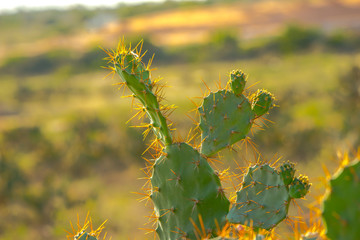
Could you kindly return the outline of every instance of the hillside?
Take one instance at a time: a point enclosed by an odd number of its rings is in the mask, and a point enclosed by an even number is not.
[[[79,26],[74,34],[58,34],[54,36],[44,33],[44,37],[33,39],[21,35],[20,40],[5,41],[0,44],[0,62],[9,55],[20,54],[24,56],[32,56],[47,52],[51,49],[67,49],[80,52],[97,45],[113,46],[123,36],[129,36],[149,37],[156,45],[169,46],[175,46],[201,42],[205,42],[212,31],[219,29],[234,29],[242,39],[250,39],[275,35],[279,33],[288,23],[295,23],[315,26],[328,31],[333,31],[338,29],[347,30],[360,30],[360,0],[308,0],[306,1],[281,1],[281,5],[278,1],[257,1],[253,3],[247,2],[222,3],[206,6],[175,9],[140,15],[123,19],[119,16],[113,15],[107,18],[106,23],[95,29],[83,28]],[[102,18],[103,14],[95,15],[89,20]],[[21,34],[23,29],[13,29]],[[76,18],[73,25],[76,26]]]

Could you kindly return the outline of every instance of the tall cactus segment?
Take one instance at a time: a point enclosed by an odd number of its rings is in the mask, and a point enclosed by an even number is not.
[[[147,114],[150,120],[150,124],[157,138],[167,145],[171,144],[172,140],[166,119],[162,114],[158,98],[152,90],[157,82],[151,82],[150,75],[150,63],[147,67],[141,60],[140,56],[132,51],[131,47],[127,48],[122,44],[120,44],[116,52],[111,55],[110,57],[113,62],[114,66],[112,70],[118,74],[126,85],[134,94],[133,96],[139,100],[144,105],[144,110]]]
[[[132,50],[121,43],[115,52],[108,52],[110,62],[114,65],[109,68],[114,72],[117,73],[123,81],[121,84],[127,86],[133,92],[133,96],[140,101],[150,121],[149,127],[153,129],[156,137],[165,147],[161,150],[157,149],[161,155],[152,166],[151,187],[151,193],[148,197],[153,200],[155,213],[158,221],[156,231],[161,240],[180,239],[197,239],[195,228],[200,228],[205,230],[210,236],[223,226],[229,209],[229,201],[225,196],[219,178],[204,157],[202,157],[198,151],[186,143],[178,143],[174,142],[171,136],[167,120],[162,113],[165,108],[158,103],[161,98],[156,90],[156,82],[151,80],[149,66],[146,67],[141,60],[140,53],[134,53],[137,49]]]
[[[227,90],[220,90],[214,93],[212,91],[208,96],[204,98],[203,103],[198,109],[200,116],[200,122],[199,126],[202,132],[202,142],[201,153],[207,156],[211,156],[222,149],[230,146],[246,137],[255,119],[265,114],[273,106],[274,98],[270,93],[264,90],[258,90],[251,101],[247,97],[242,94],[246,83],[246,77],[244,73],[238,70],[230,72],[230,79],[228,85],[231,89]]]
[[[242,188],[237,193],[237,198],[236,203],[232,208],[226,218],[232,223],[238,223],[254,227],[256,229],[271,229],[286,218],[291,199],[295,197],[290,194],[290,190],[294,185],[297,189],[293,191],[297,193],[298,185],[301,185],[301,193],[295,196],[299,198],[304,197],[307,192],[308,192],[310,185],[305,177],[294,178],[295,171],[292,164],[288,162],[280,166],[280,171],[266,164],[262,165],[256,165],[249,168],[247,173],[244,177]]]
[[[327,195],[323,203],[323,211],[322,215],[327,229],[326,235],[330,240],[360,239],[360,230],[359,226],[360,214],[360,160],[360,153],[359,151],[358,158],[349,164],[339,170],[330,180],[330,187],[327,193]]]

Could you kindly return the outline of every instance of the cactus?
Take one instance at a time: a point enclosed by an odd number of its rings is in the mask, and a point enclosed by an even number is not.
[[[152,175],[150,179],[152,184],[150,197],[154,204],[154,209],[158,220],[156,231],[160,239],[177,239],[182,238],[197,239],[194,227],[198,226],[206,230],[207,234],[215,233],[216,227],[222,227],[230,204],[224,193],[220,180],[205,158],[193,147],[185,143],[175,143],[172,138],[170,129],[166,118],[163,113],[168,109],[160,104],[160,98],[157,94],[157,82],[151,80],[149,65],[146,67],[141,60],[140,53],[137,54],[132,51],[131,47],[127,48],[122,42],[116,52],[110,53],[109,51],[110,61],[115,65],[110,68],[120,76],[126,86],[133,92],[133,96],[139,100],[143,106],[143,111],[146,112],[150,120],[149,126],[153,131],[157,139],[164,147],[161,155],[155,162],[152,167]]]
[[[284,219],[287,217],[289,205],[292,198],[301,198],[305,196],[309,189],[310,185],[306,177],[302,176],[298,178],[294,178],[295,169],[293,164],[287,162],[282,164],[279,172],[275,169],[267,164],[253,166],[249,168],[247,173],[244,177],[242,188],[237,193],[237,197],[236,204],[232,208],[226,218],[232,223],[238,223],[250,226],[256,229],[260,228],[269,230],[273,228]]]
[[[346,239],[360,239],[360,230],[359,226],[360,214],[360,160],[360,151],[358,157],[350,163],[348,163],[348,157],[345,156],[342,166],[330,179],[330,185],[325,197],[322,208],[323,208],[322,216],[327,229],[326,234],[329,239],[339,240]]]
[[[77,224],[77,229],[76,231],[71,222],[70,222],[72,230],[72,233],[68,231],[67,239],[70,240],[100,240],[99,236],[100,236],[104,228],[104,223],[105,225],[106,221],[102,224],[96,229],[93,229],[91,218],[89,218],[89,214],[87,214],[86,218],[83,225],[81,226],[79,219],[79,215],[78,217]],[[105,232],[103,239],[104,240],[106,239],[106,234]],[[90,228],[90,231],[87,231],[88,228]]]
[[[151,198],[154,202],[156,215],[159,216],[157,231],[160,239],[177,239],[180,237],[186,237],[192,239],[196,239],[193,222],[189,221],[190,217],[197,226],[201,226],[206,230],[206,234],[211,234],[216,228],[216,223],[222,224],[225,220],[225,216],[228,211],[229,203],[225,196],[218,177],[208,163],[205,158],[201,156],[197,150],[185,143],[178,143],[167,146],[164,150],[164,155],[157,159],[153,167],[153,174],[151,181],[153,188]],[[202,216],[200,220],[198,216]]]
[[[175,141],[172,134],[167,113],[173,106],[161,105],[161,87],[157,80],[151,79],[150,63],[146,66],[141,59],[141,45],[134,48],[128,47],[122,41],[116,51],[107,51],[111,71],[119,75],[122,80],[118,85],[127,87],[133,92],[133,97],[141,102],[140,111],[136,116],[146,114],[151,123],[145,125],[147,134],[152,129],[156,138],[150,145],[156,152],[156,159],[150,166],[149,180],[151,187],[147,197],[153,201],[156,218],[156,232],[161,240],[170,239],[208,239],[212,237],[221,236],[214,239],[232,239],[223,237],[219,232],[227,221],[253,224],[254,229],[260,228],[269,229],[273,227],[286,217],[289,205],[290,199],[303,197],[307,192],[310,186],[305,177],[294,178],[295,168],[290,162],[283,165],[280,172],[267,165],[250,167],[248,173],[245,177],[243,187],[238,193],[238,200],[236,206],[229,212],[230,202],[226,197],[219,178],[220,174],[216,173],[209,164],[207,159],[225,147],[230,147],[237,142],[245,138],[249,132],[255,120],[267,113],[274,105],[275,98],[268,91],[261,89],[248,97],[244,95],[246,76],[242,71],[236,70],[231,72],[229,81],[226,87],[215,92],[211,92],[203,100],[202,105],[198,107],[200,117],[199,128],[201,132],[201,145],[194,146],[187,142]],[[265,235],[246,232],[244,236],[257,239],[263,239]]]
[[[246,78],[244,73],[238,70],[230,72],[230,78],[229,82],[230,88],[229,90],[220,90],[215,93],[211,93],[206,97],[204,98],[203,103],[198,109],[200,116],[200,122],[199,126],[202,131],[201,141],[202,141],[201,153],[208,156],[212,155],[224,148],[229,146],[245,138],[249,131],[255,119],[265,114],[273,105],[274,98],[271,94],[264,90],[258,90],[251,104],[249,99],[242,94],[246,83]]]

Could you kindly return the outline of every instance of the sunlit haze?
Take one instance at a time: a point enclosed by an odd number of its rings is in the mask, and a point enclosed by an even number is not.
[[[75,5],[81,5],[91,7],[105,6],[109,7],[114,6],[119,3],[127,3],[132,4],[144,2],[160,2],[164,0],[104,0],[100,1],[96,0],[68,0],[54,1],[34,0],[28,1],[30,0],[16,0],[8,1],[0,1],[0,12],[9,11],[13,11],[18,8],[35,9],[52,8],[56,7],[61,8],[67,7]]]

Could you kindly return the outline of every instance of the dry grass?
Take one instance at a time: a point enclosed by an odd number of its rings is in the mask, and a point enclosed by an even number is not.
[[[0,47],[0,61],[10,54],[19,53],[24,56],[31,56],[43,53],[55,48],[65,48],[80,52],[99,43],[103,46],[114,46],[122,35],[149,35],[156,44],[176,46],[206,41],[211,31],[221,28],[235,28],[246,40],[261,36],[269,36],[278,34],[286,24],[295,22],[308,25],[314,25],[320,27],[326,26],[327,30],[339,28],[354,28],[360,20],[360,0],[307,0],[305,1],[264,1],[253,3],[217,4],[219,5],[197,8],[172,10],[134,17],[122,22],[113,22],[96,32],[80,32],[75,35],[59,37],[54,37],[8,46]]]

